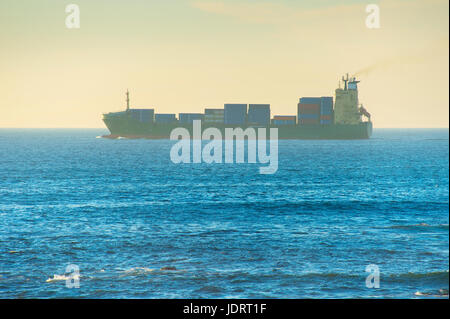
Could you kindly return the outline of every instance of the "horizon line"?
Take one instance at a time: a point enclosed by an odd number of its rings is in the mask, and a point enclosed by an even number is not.
[[[109,130],[105,127],[0,127],[0,129],[68,129],[87,130],[100,129]],[[447,127],[391,127],[385,126],[387,127],[373,127],[373,129],[445,129],[449,129],[448,125]]]

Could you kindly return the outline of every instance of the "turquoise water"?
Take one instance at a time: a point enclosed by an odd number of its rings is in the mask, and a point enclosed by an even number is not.
[[[110,140],[98,138],[106,130],[68,130],[0,129],[0,298],[52,298],[59,297],[108,298],[419,298],[448,297],[449,241],[449,149],[448,130],[375,130],[372,140],[352,141],[279,141],[279,169],[275,175],[259,175],[260,164],[172,164],[169,155],[172,142],[157,140]],[[367,289],[365,268],[370,264],[378,265],[380,273],[380,288]],[[64,275],[68,264],[79,266],[79,288],[67,288]]]

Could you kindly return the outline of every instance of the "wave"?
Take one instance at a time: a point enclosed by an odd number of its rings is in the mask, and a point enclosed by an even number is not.
[[[214,274],[215,277],[225,277],[230,280],[247,281],[255,281],[273,278],[289,280],[291,282],[297,280],[303,280],[307,279],[312,280],[335,280],[339,281],[358,280],[365,280],[367,273],[346,273],[330,272],[320,273],[314,272],[297,274],[293,273],[286,273],[280,268],[274,268],[273,273],[259,274],[253,274],[242,272],[235,272],[228,274],[224,274],[219,272]],[[444,271],[440,271],[424,273],[410,273],[388,274],[384,275],[381,271],[381,281],[392,283],[408,283],[417,284],[432,283],[444,288],[448,289],[449,275],[448,269]]]
[[[386,228],[393,229],[417,229],[424,228],[431,229],[429,228],[438,229],[444,229],[448,230],[449,228],[449,224],[443,224],[431,225],[424,223],[419,223],[421,224],[402,225],[395,225],[386,227]]]
[[[408,278],[414,279],[429,278],[447,278],[448,281],[449,275],[449,270],[444,270],[446,271],[439,271],[424,273],[414,273],[408,272],[410,273],[404,273],[396,275],[391,275],[391,277]]]
[[[180,270],[175,267],[171,266],[166,266],[158,269],[156,268],[138,267],[134,267],[126,270],[122,273],[121,277],[126,276],[134,276],[145,275],[150,273],[159,272],[169,272],[173,271],[184,272],[184,270]]]
[[[448,289],[440,289],[436,291],[434,291],[422,292],[418,291],[413,295],[418,296],[422,296],[433,297],[437,297],[439,298],[444,297],[448,298],[449,297],[449,293]]]
[[[432,287],[441,288],[448,290],[449,284],[449,274],[448,270],[444,271],[440,271],[424,273],[411,273],[393,274],[385,276],[381,275],[381,280],[389,283],[402,284],[412,285],[416,286],[425,285],[431,285]]]
[[[224,291],[222,288],[215,286],[204,286],[194,291],[197,293],[220,293]]]

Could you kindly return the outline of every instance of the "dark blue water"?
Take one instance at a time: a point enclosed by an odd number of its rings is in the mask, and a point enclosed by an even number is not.
[[[173,164],[169,157],[171,141],[137,140],[110,140],[98,138],[105,130],[17,130],[1,129],[0,134],[0,298],[64,297],[121,298],[345,298],[353,297],[414,298],[448,297],[449,275],[449,149],[448,130],[375,130],[372,140],[354,141],[279,141],[279,171],[273,175],[258,174],[259,164]],[[68,264],[78,265],[80,273],[80,288],[67,288],[64,275]],[[380,273],[380,288],[366,288],[366,266],[370,264],[378,265]]]

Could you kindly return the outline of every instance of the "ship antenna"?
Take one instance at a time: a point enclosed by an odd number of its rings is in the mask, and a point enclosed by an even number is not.
[[[347,88],[347,82],[349,81],[348,76],[348,72],[346,77],[345,79],[343,75],[342,80],[344,83],[344,89],[346,92]]]
[[[130,102],[129,97],[129,93],[128,88],[126,94],[127,100],[126,98],[127,106],[127,112],[129,109],[129,100]]]

